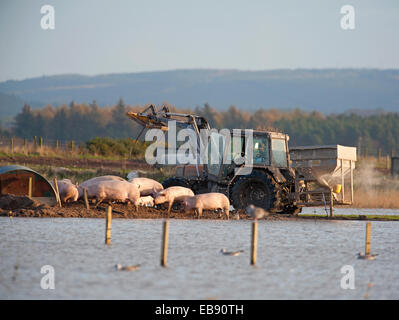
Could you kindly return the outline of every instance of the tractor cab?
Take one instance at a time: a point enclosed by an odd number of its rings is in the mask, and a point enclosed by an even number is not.
[[[289,136],[283,133],[264,131],[250,130],[233,130],[230,137],[217,133],[212,133],[209,137],[207,167],[208,179],[212,181],[220,181],[232,178],[237,172],[237,167],[254,168],[272,167],[285,169],[289,168],[289,159],[288,146]]]

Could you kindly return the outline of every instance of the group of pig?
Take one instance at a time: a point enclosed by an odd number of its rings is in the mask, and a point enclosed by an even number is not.
[[[194,212],[198,218],[201,217],[203,210],[213,210],[222,209],[228,220],[230,204],[229,200],[224,194],[218,193],[207,193],[195,195],[191,189],[179,186],[174,186],[164,189],[160,183],[152,179],[146,178],[134,178],[128,181],[120,177],[108,175],[93,178],[83,182],[80,185],[74,184],[68,179],[64,179],[57,182],[61,202],[76,201],[83,197],[85,188],[87,193],[87,197],[91,199],[96,199],[98,204],[105,200],[123,202],[131,202],[136,208],[139,206],[151,206],[168,203],[168,213],[170,213],[173,203],[179,202],[187,212]]]

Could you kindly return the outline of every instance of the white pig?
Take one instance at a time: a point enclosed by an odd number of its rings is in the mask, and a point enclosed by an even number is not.
[[[137,185],[138,188],[141,196],[149,196],[147,195],[155,196],[156,194],[164,189],[161,183],[149,178],[141,177],[143,178],[134,178],[128,181],[130,182]]]
[[[211,210],[222,209],[226,215],[227,219],[229,219],[229,214],[230,202],[228,198],[224,194],[220,193],[203,193],[205,194],[200,194],[193,197],[187,197],[183,202],[184,209],[188,211],[194,210],[197,214],[198,218],[200,218],[203,210]]]
[[[173,186],[168,188],[167,188],[157,193],[155,197],[155,204],[169,203],[168,204],[168,214],[169,214],[174,201],[176,200],[178,201],[182,201],[178,198],[180,198],[184,196],[194,196],[194,194],[192,190],[191,189],[179,186]]]
[[[137,205],[142,206],[148,206],[153,207],[154,205],[154,198],[151,196],[143,196],[145,197],[140,197],[138,200]]]
[[[126,181],[126,180],[118,176],[108,175],[104,175],[106,176],[101,176],[92,178],[87,180],[83,182],[78,186],[79,197],[80,199],[83,195],[83,189],[88,187],[89,185],[99,183],[97,182],[104,181]]]
[[[57,181],[58,190],[59,190],[60,199],[62,202],[66,202],[69,200],[74,202],[78,200],[78,190],[76,186],[68,179],[65,179]],[[54,188],[54,185],[53,181],[51,184],[52,184]]]
[[[105,200],[112,200],[124,202],[129,201],[134,204],[137,209],[138,202],[140,195],[138,190],[136,186],[126,181],[107,180],[103,180],[96,183],[93,183],[86,186],[87,192],[89,198],[96,198],[99,203]]]

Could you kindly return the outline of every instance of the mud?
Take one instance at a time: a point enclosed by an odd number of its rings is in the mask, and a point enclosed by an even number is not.
[[[0,209],[6,210],[27,209],[39,209],[48,208],[48,206],[33,200],[26,196],[17,196],[9,194],[5,195],[0,195]]]
[[[193,213],[186,212],[174,206],[169,216],[166,207],[160,207],[156,208],[148,207],[139,207],[137,212],[133,205],[122,203],[117,203],[101,204],[96,207],[93,203],[88,211],[86,208],[84,202],[80,201],[71,203],[63,203],[61,208],[57,206],[52,207],[45,204],[41,204],[24,196],[22,197],[11,195],[4,195],[0,197],[0,216],[17,217],[79,218],[105,218],[106,214],[107,206],[111,204],[113,211],[113,218],[142,219],[198,219]],[[390,219],[380,218],[369,218],[363,214],[355,217],[351,216],[346,217],[342,216],[329,217],[325,216],[296,216],[288,214],[272,214],[265,218],[265,220],[276,221],[320,220],[364,220],[385,221]],[[201,219],[205,219],[222,220],[227,219],[222,211],[204,211]],[[253,218],[247,215],[245,210],[235,210],[230,213],[230,220],[253,220]]]

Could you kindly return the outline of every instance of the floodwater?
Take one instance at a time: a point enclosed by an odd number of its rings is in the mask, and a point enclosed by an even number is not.
[[[104,219],[60,218],[14,218],[0,217],[0,299],[365,299],[366,293],[369,299],[399,299],[399,222],[372,222],[371,253],[379,254],[375,261],[357,260],[357,253],[364,252],[366,221],[259,221],[257,267],[250,266],[251,220],[171,220],[169,227],[168,268],[160,267],[162,220],[116,219],[112,221],[112,245],[104,245],[105,223]],[[41,289],[42,277],[50,277],[48,270],[42,274],[40,269],[47,264],[54,268],[54,289]],[[348,273],[341,273],[341,268],[346,265],[352,266],[354,273],[354,289],[343,289],[340,282],[347,283]],[[142,264],[136,272],[116,271],[114,267],[118,263],[125,265]],[[245,251],[240,256],[225,256],[220,253],[221,248]],[[381,214],[386,214],[385,210],[378,210]]]

